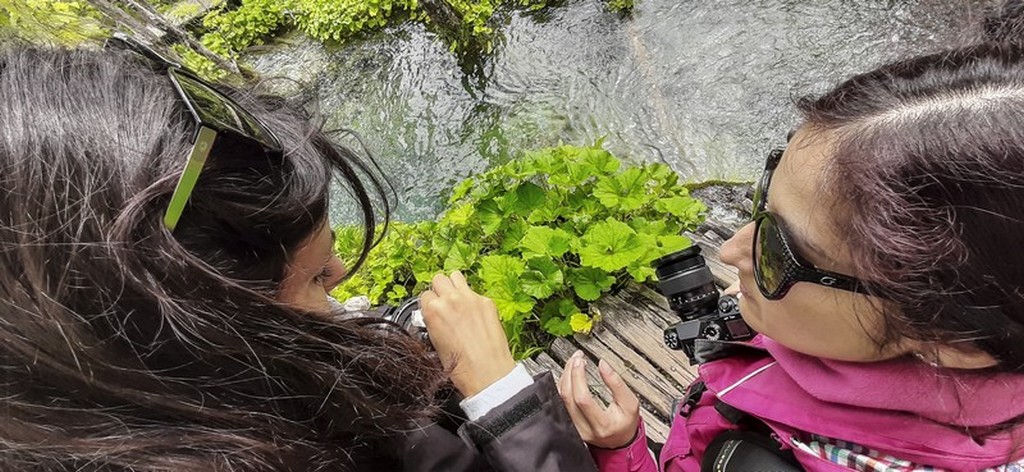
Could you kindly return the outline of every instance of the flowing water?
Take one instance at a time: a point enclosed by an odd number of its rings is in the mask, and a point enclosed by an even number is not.
[[[688,182],[711,179],[752,180],[760,171],[766,150],[781,144],[798,119],[791,104],[795,98],[824,91],[839,80],[895,58],[935,50],[961,40],[977,19],[979,3],[932,0],[880,1],[858,0],[638,0],[634,14],[627,18],[605,10],[603,0],[570,0],[539,13],[511,12],[498,30],[503,37],[492,55],[475,74],[466,75],[446,46],[420,24],[404,24],[341,47],[326,47],[295,34],[249,57],[262,75],[294,78],[298,83],[279,81],[282,92],[308,94],[327,118],[329,127],[347,127],[359,132],[400,195],[399,220],[433,218],[442,208],[441,196],[457,181],[513,158],[521,151],[560,143],[589,144],[603,138],[605,147],[627,161],[666,162]]]

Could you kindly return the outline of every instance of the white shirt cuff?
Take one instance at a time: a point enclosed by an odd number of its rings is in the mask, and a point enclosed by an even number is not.
[[[466,398],[460,402],[460,406],[466,414],[470,421],[474,421],[485,415],[491,410],[507,401],[520,391],[533,384],[533,380],[522,363],[517,363],[516,367],[508,374],[490,385],[470,398]]]

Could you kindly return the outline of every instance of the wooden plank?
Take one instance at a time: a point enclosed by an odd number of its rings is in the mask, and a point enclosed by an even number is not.
[[[558,338],[551,346],[550,356],[544,353],[537,356],[538,362],[551,369],[557,380],[562,374],[562,368],[566,361],[556,359],[566,359],[580,348],[565,338]],[[647,430],[647,437],[659,442],[665,442],[665,438],[669,437],[669,425],[666,420],[657,416],[653,411],[652,405],[641,397],[640,406],[640,415]],[[606,404],[611,401],[611,393],[605,385],[597,371],[597,363],[592,359],[587,364],[585,371],[587,375],[587,385],[592,393],[603,400]]]
[[[671,311],[667,300],[662,294],[651,288],[645,285],[634,284],[630,284],[625,287],[623,291],[633,296],[640,297],[649,302],[658,309],[651,308],[654,311],[660,311],[666,313]]]
[[[563,366],[568,358],[579,348],[565,338],[557,338],[552,344],[549,351],[548,351],[552,358],[559,366]]]
[[[665,421],[650,410],[650,406],[641,404],[640,415],[644,422],[648,437],[655,441],[665,443],[670,427]],[[606,406],[611,401],[612,397],[608,389],[600,378],[594,362],[588,362],[585,370],[588,386],[593,394],[602,400]],[[535,358],[537,363],[543,368],[550,369],[556,380],[561,376],[562,366],[546,353],[541,353]],[[563,350],[567,345],[574,348],[569,355],[576,350],[569,342],[562,346]]]
[[[644,315],[644,310],[618,297],[605,297],[601,305],[602,317],[602,324],[612,331],[633,350],[641,354],[648,359],[677,384],[684,387],[690,384],[696,376],[695,368],[691,366],[683,353],[670,350],[663,343],[663,330],[667,325],[654,322]],[[672,392],[677,396],[682,396],[682,389]],[[674,322],[680,322],[677,316]]]
[[[534,358],[535,362],[543,368],[552,372],[561,372],[561,366],[546,352],[542,352]]]
[[[528,372],[531,376],[535,376],[543,372],[550,370],[542,366],[532,359],[527,358],[520,361],[524,366]]]
[[[596,359],[602,359],[621,375],[628,386],[640,396],[644,398],[652,404],[659,415],[665,417],[669,416],[675,393],[678,389],[664,379],[657,370],[635,352],[623,346],[622,350],[613,350],[598,340],[595,336],[577,334],[573,337],[594,359],[593,364],[597,363]]]
[[[596,329],[591,335],[606,346],[612,351],[619,354],[622,359],[630,364],[635,372],[639,372],[650,380],[661,390],[673,399],[681,396],[685,388],[693,378],[677,370],[669,371],[658,366],[639,354],[637,350],[628,345],[618,337],[615,331],[606,328],[604,329]]]
[[[611,402],[612,396],[594,368],[588,363],[586,371],[587,377],[587,383],[592,393],[606,403]],[[555,377],[556,381],[560,378],[563,368],[564,363],[559,364],[549,357],[554,366],[549,368]]]

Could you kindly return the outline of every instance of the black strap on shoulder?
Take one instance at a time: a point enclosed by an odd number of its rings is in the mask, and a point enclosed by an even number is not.
[[[681,401],[682,405],[678,409],[679,415],[684,418],[687,417],[701,399],[707,389],[705,384],[702,380],[697,380],[690,385],[685,395]]]
[[[779,445],[770,437],[758,432],[743,430],[732,430],[720,434],[711,442],[705,452],[701,465],[701,472],[795,472],[803,470],[791,452],[779,449]]]

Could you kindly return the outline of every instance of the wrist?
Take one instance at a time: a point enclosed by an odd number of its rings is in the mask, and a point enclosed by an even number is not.
[[[629,435],[627,440],[623,442],[623,439],[627,437],[625,434],[621,438],[608,440],[601,445],[590,444],[593,446],[601,449],[610,450],[621,450],[630,447],[636,440],[640,433],[639,421],[635,426],[631,435]]]
[[[506,362],[502,362],[497,365],[491,364],[482,369],[470,369],[469,375],[461,376],[453,376],[452,380],[455,386],[464,397],[469,398],[475,395],[509,374],[516,366],[515,362],[510,359]]]

